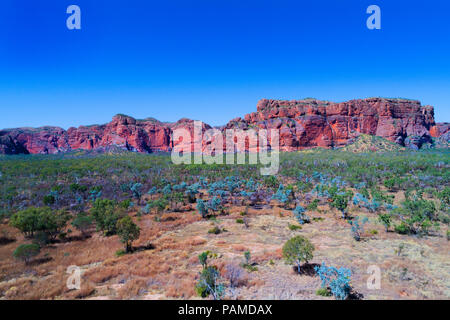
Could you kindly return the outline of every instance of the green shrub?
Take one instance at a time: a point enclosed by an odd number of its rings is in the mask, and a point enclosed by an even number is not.
[[[401,179],[397,177],[393,177],[384,181],[384,185],[390,192],[394,192],[397,191],[400,186],[404,181],[404,179]]]
[[[403,234],[407,234],[411,232],[409,226],[402,222],[401,224],[395,226],[394,229],[396,233]]]
[[[321,296],[328,297],[332,296],[332,294],[328,288],[320,288],[316,290],[316,295]]]
[[[267,187],[272,188],[277,188],[279,185],[280,184],[278,180],[275,176],[271,175],[272,176],[265,176],[263,180],[263,184]]]
[[[301,226],[290,224],[288,224],[288,228],[292,231],[301,230],[302,228]]]
[[[244,220],[240,218],[238,218],[237,220],[236,218],[236,223],[240,224],[244,224]]]
[[[126,200],[121,201],[119,204],[120,207],[127,210],[128,209],[129,209],[132,203],[133,202],[129,199],[124,199]]]
[[[250,264],[251,256],[251,255],[250,251],[245,251],[244,254],[245,262],[246,264]]]
[[[445,205],[450,206],[450,187],[446,186],[442,191],[437,194],[437,198],[442,201]]]
[[[319,199],[314,199],[312,202],[307,205],[307,210],[312,211],[313,211],[317,210],[319,202]]]
[[[70,185],[70,190],[74,193],[80,192],[83,193],[87,191],[88,190],[87,186],[78,184],[76,183],[74,183]]]
[[[122,249],[120,249],[116,251],[115,255],[118,257],[122,256],[126,254],[126,251]]]
[[[51,242],[50,238],[47,233],[46,233],[42,231],[38,231],[33,237],[32,242],[33,240],[33,243],[38,245],[41,247],[45,246]]]
[[[402,234],[414,233],[423,234],[428,234],[430,228],[434,226],[432,222],[434,221],[438,221],[438,217],[435,205],[433,201],[424,200],[419,193],[412,198],[407,194],[405,194],[406,200],[402,203],[402,207],[393,210],[393,214],[395,214],[402,220],[401,224],[395,227],[395,231]]]
[[[208,233],[211,234],[219,234],[221,233],[221,229],[217,226],[214,226],[212,229],[208,230]]]
[[[84,213],[81,213],[77,215],[77,216],[72,222],[72,226],[74,227],[81,232],[83,236],[86,236],[86,234],[89,229],[92,225],[94,221],[93,222],[93,218],[89,216]]]
[[[247,271],[252,272],[258,271],[258,268],[257,267],[250,264],[244,264],[243,266]]]
[[[55,203],[55,197],[52,195],[46,195],[45,197],[44,195],[43,202],[45,206],[52,205]]]
[[[21,245],[20,245],[14,250],[13,255],[14,258],[21,260],[25,262],[25,264],[28,264],[32,258],[36,256],[40,253],[40,249],[39,245],[35,244],[23,244]]]
[[[166,209],[169,204],[168,200],[164,198],[159,198],[159,199],[151,201],[148,202],[149,209],[150,208],[156,208],[157,213],[161,213],[162,212]]]

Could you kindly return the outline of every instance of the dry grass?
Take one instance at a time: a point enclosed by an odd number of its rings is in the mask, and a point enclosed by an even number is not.
[[[228,216],[218,216],[215,223],[228,231],[217,234],[207,234],[212,224],[190,211],[162,214],[160,223],[155,221],[152,214],[136,220],[141,228],[141,236],[134,246],[145,246],[151,243],[155,248],[116,257],[115,252],[123,247],[116,236],[102,237],[96,234],[86,240],[57,243],[43,249],[38,258],[42,261],[28,266],[12,259],[12,252],[19,244],[28,242],[17,231],[5,225],[0,225],[18,241],[0,246],[0,299],[197,299],[194,287],[201,270],[197,256],[206,249],[216,254],[209,259],[209,264],[217,266],[222,275],[226,275],[227,267],[231,262],[237,266],[244,261],[243,252],[249,250],[258,270],[253,272],[246,272],[241,283],[230,298],[263,299],[329,299],[316,296],[315,291],[321,284],[317,277],[296,274],[289,265],[283,262],[281,249],[284,242],[294,235],[301,234],[308,238],[316,247],[312,263],[325,263],[352,268],[352,286],[367,299],[381,298],[392,299],[450,299],[450,262],[448,254],[448,243],[445,237],[414,238],[385,232],[383,227],[376,222],[376,216],[366,213],[370,220],[367,230],[376,229],[377,235],[366,234],[362,241],[356,243],[351,236],[349,224],[338,218],[338,213],[329,211],[327,206],[318,206],[322,213],[314,212],[310,216],[325,218],[303,226],[302,230],[293,231],[288,228],[288,224],[296,224],[291,212],[278,208],[260,210],[248,209],[247,218],[251,221],[248,229],[235,221],[246,208],[242,207],[230,208]],[[367,266],[377,264],[382,269],[382,290],[372,291],[366,288]],[[65,285],[68,275],[65,270],[71,265],[81,266],[83,270],[81,290],[68,290]],[[396,251],[402,244],[403,249],[400,255]]]

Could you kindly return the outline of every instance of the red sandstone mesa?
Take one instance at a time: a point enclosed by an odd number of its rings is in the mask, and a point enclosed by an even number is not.
[[[286,101],[262,99],[258,103],[256,112],[232,120],[220,129],[280,129],[280,148],[284,151],[292,151],[315,147],[329,148],[343,146],[361,133],[379,136],[403,145],[414,144],[419,147],[423,143],[431,141],[431,137],[439,137],[450,131],[450,123],[435,123],[433,106],[422,106],[418,100],[371,98],[338,103],[311,99]],[[57,127],[21,128],[0,130],[0,154],[17,154],[28,153],[53,154],[77,149],[92,150],[113,147],[138,152],[170,151],[177,142],[172,140],[172,131],[178,128],[184,128],[193,134],[193,120],[182,119],[175,123],[161,122],[152,118],[140,120],[124,115],[115,115],[110,123],[102,125],[82,126],[66,130]],[[202,132],[212,128],[208,124],[202,124]]]

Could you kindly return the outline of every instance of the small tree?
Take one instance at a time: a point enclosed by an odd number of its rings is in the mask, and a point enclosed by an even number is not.
[[[214,300],[221,300],[225,293],[225,287],[222,282],[219,272],[215,266],[209,266],[204,268],[200,274],[200,278],[196,286],[196,290],[199,296],[205,298],[211,294]]]
[[[78,184],[79,183],[72,183],[70,186],[70,190],[75,194],[79,193],[83,193],[87,191],[87,186]]]
[[[349,221],[349,224],[351,224],[351,229],[353,237],[356,241],[360,241],[361,240],[361,236],[364,232],[364,225],[367,223],[368,219],[369,218],[365,217],[360,221],[359,215],[351,221]]]
[[[116,233],[116,228],[117,222],[120,218],[124,216],[124,209],[119,207],[115,201],[107,199],[97,199],[94,203],[90,211],[96,223],[97,229],[103,231],[105,235],[111,235]]]
[[[35,232],[39,231],[39,218],[40,214],[43,209],[41,208],[33,208],[31,207],[13,214],[10,221],[10,225],[20,230],[25,236],[29,238],[34,236]]]
[[[384,181],[384,186],[391,192],[397,191],[396,190],[396,186],[397,178],[393,177]]]
[[[102,186],[96,186],[92,188],[91,189],[89,192],[89,197],[92,202],[94,202],[100,198],[102,194]]]
[[[288,206],[292,201],[292,189],[284,189],[286,188],[282,185],[284,184],[280,184],[278,189],[276,193],[272,196],[272,199],[278,200],[281,204],[282,203],[285,208],[289,207]]]
[[[54,239],[59,234],[60,234],[65,227],[70,217],[68,213],[64,211],[53,212],[49,207],[35,208],[32,207],[18,212],[11,217],[10,224],[12,226],[19,229],[26,237],[33,238],[36,232],[44,232],[49,238]]]
[[[45,195],[43,199],[43,202],[45,206],[53,205],[55,202],[56,201],[54,196],[50,194],[46,195]]]
[[[331,266],[328,268],[324,262],[320,267],[315,266],[315,271],[319,276],[322,282],[322,288],[326,289],[330,288],[332,294],[339,300],[343,300],[347,298],[350,293],[351,289],[350,283],[351,279],[351,270],[344,268],[338,268]]]
[[[21,260],[25,262],[25,264],[28,264],[33,257],[37,256],[40,252],[40,246],[36,244],[24,244],[20,245],[14,250],[13,255],[14,258]]]
[[[148,203],[149,204],[151,208],[155,208],[156,209],[156,213],[160,213],[164,211],[168,205],[169,203],[167,202],[169,201],[164,198],[160,198],[156,200],[154,200]]]
[[[302,236],[296,236],[287,241],[284,245],[282,250],[284,258],[288,264],[297,263],[298,272],[300,273],[301,262],[305,261],[306,263],[313,258],[313,253],[314,249],[315,249],[313,245],[309,240]]]
[[[130,188],[131,191],[133,195],[133,197],[137,199],[138,200],[138,204],[139,206],[140,202],[142,195],[142,189],[143,185],[140,183],[134,183]]]
[[[245,251],[244,253],[245,263],[246,265],[250,265],[251,255],[250,251]]]
[[[125,248],[126,252],[130,252],[132,248],[132,243],[133,241],[138,239],[140,235],[140,229],[132,220],[129,216],[125,216],[125,217],[120,219],[117,223],[117,233],[120,238],[121,242],[125,244]]]
[[[194,184],[186,187],[186,189],[185,193],[188,197],[189,204],[190,203],[194,203],[196,202],[196,198],[195,195],[198,194],[201,187],[201,185],[200,183],[196,183]]]
[[[344,219],[346,219],[346,211],[348,204],[348,195],[346,194],[336,194],[333,198],[332,206],[341,211],[342,217]]]
[[[204,251],[206,252],[203,252],[198,256],[200,264],[201,264],[203,268],[204,270],[207,266],[207,261],[209,252],[208,251]]]
[[[184,193],[180,192],[175,192],[173,196],[173,200],[174,200],[176,206],[181,203],[183,205],[185,205],[185,197]]]
[[[310,219],[305,213],[306,210],[301,206],[296,206],[296,207],[293,211],[293,213],[298,222],[302,225],[305,223],[309,223],[310,221]]]
[[[201,199],[197,199],[197,209],[199,213],[202,217],[203,218],[205,218],[208,212],[207,205],[206,207],[205,202]]]
[[[207,203],[207,207],[213,211],[214,212],[219,211],[221,207],[221,203],[222,203],[220,198],[216,196],[215,196]]]
[[[391,215],[389,214],[380,214],[378,217],[380,222],[385,226],[386,232],[388,232],[391,225]]]
[[[86,237],[88,231],[91,227],[93,223],[93,218],[83,213],[81,213],[77,215],[77,216],[72,222],[72,226],[73,226],[78,230],[81,232],[83,237]]]
[[[60,235],[66,226],[68,221],[70,220],[70,216],[67,211],[62,210],[54,212],[50,210],[43,210],[39,216],[39,230],[47,234],[50,239],[53,240],[59,235]]]
[[[153,199],[153,195],[157,194],[158,192],[156,187],[155,186],[151,188],[147,193],[148,194],[152,197],[150,198]]]

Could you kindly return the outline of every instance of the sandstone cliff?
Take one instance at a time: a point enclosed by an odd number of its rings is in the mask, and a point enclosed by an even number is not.
[[[408,137],[417,137],[423,143],[431,141],[431,131],[436,135],[439,131],[434,120],[434,108],[429,106],[421,106],[420,102],[411,100],[371,98],[362,100],[353,100],[341,103],[335,103],[313,99],[286,101],[264,99],[259,101],[257,107],[257,112],[246,115],[244,119],[234,119],[225,127],[230,128],[238,127],[242,128],[255,127],[267,129],[275,128],[280,130],[280,143],[282,150],[289,151],[318,146],[326,148],[344,146],[351,139],[362,133],[379,136],[402,145],[406,142]]]
[[[402,145],[419,149],[423,143],[431,142],[431,138],[443,136],[450,131],[450,124],[446,123],[436,124],[434,118],[434,109],[430,106],[422,106],[418,100],[371,98],[338,103],[311,99],[286,101],[262,99],[258,103],[256,112],[248,114],[243,118],[234,119],[219,129],[247,129],[252,128],[279,129],[281,150],[290,151],[313,147],[329,148],[343,146],[360,134],[366,134],[379,136]],[[51,154],[78,149],[90,150],[114,147],[136,152],[170,151],[173,147],[172,133],[175,128],[184,128],[193,133],[193,120],[182,119],[175,123],[165,123],[152,118],[140,120],[124,115],[115,115],[111,122],[103,125],[82,126],[66,130],[56,127],[0,129],[0,154]],[[212,128],[208,125],[203,123],[202,132]]]

